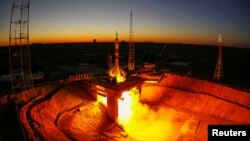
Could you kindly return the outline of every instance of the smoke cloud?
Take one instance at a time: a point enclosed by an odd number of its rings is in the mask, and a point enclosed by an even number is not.
[[[151,106],[139,102],[139,94],[136,92],[131,91],[129,92],[125,92],[122,96],[122,100],[119,100],[119,123],[122,124],[125,130],[128,134],[131,137],[137,139],[135,140],[150,141],[155,140],[159,141],[172,140],[177,140],[178,134],[176,133],[172,123],[173,122],[173,118],[175,114],[175,110],[167,109],[161,106]]]

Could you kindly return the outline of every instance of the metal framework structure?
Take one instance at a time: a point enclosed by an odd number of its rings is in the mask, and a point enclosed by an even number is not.
[[[130,15],[130,27],[129,42],[129,47],[128,62],[128,70],[131,71],[135,69],[134,53],[134,49],[133,34],[133,14],[131,10]]]
[[[113,66],[113,61],[112,56],[109,52],[107,56],[108,64],[108,69],[110,70]]]
[[[13,4],[12,6],[10,23],[9,36],[9,56],[10,76],[12,88],[12,95],[9,95],[8,98],[10,101],[14,101],[17,113],[24,138],[27,140],[24,130],[24,128],[21,123],[19,115],[22,103],[28,100],[32,100],[37,105],[36,95],[36,91],[34,88],[32,73],[30,56],[29,43],[29,16],[30,0],[13,0]],[[24,91],[25,96],[24,99],[19,99],[14,96],[22,91]],[[37,106],[37,111],[39,115],[41,122],[42,122],[40,111]],[[38,131],[34,130],[35,136],[39,139]],[[31,126],[34,126],[33,121],[27,119]],[[41,126],[43,127],[43,122]],[[44,132],[46,133],[44,128]]]
[[[13,0],[13,2],[11,14],[10,29],[9,34],[9,57],[10,69],[11,79],[12,89],[12,93],[15,94],[23,90],[33,87],[33,83],[31,67],[30,55],[29,46],[29,12],[30,0]]]
[[[219,82],[223,77],[223,58],[222,53],[223,39],[222,34],[218,34],[218,36],[219,50],[218,55],[217,62],[213,77],[213,79],[217,79],[215,80]]]

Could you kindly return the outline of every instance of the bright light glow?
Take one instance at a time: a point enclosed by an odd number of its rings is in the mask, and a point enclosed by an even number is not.
[[[119,83],[124,82],[126,79],[126,75],[124,71],[120,68],[116,69],[112,69],[109,71],[109,75],[112,77],[115,77],[116,78],[116,82]]]
[[[98,102],[106,106],[107,106],[107,97],[97,94],[97,102]]]
[[[102,86],[96,85],[96,87],[97,89],[105,91],[105,88]]]
[[[132,110],[131,107],[132,109],[133,99],[131,95],[130,96],[130,91],[126,91],[124,92],[123,92],[121,97],[118,101],[118,122],[122,124],[128,123],[132,115],[130,114],[132,114]]]
[[[117,83],[123,82],[127,79],[121,75],[117,75],[116,78]]]
[[[172,135],[177,133],[172,131],[172,124],[173,112],[167,110],[163,108],[157,109],[158,110],[153,109],[147,105],[139,102],[139,93],[138,89],[134,88],[130,90],[123,92],[121,97],[118,101],[118,121],[124,128],[124,129],[129,136],[137,140],[148,141],[155,140],[159,141],[172,140],[176,140],[177,135]]]
[[[143,82],[146,82],[144,83],[153,84],[157,84],[159,82],[155,80],[147,80]]]

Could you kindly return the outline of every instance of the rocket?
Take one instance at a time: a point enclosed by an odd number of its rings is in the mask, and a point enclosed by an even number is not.
[[[108,73],[110,77],[114,77],[116,78],[116,82],[118,83],[123,82],[126,80],[126,73],[119,65],[119,47],[118,34],[116,30],[116,36],[114,45],[115,51],[114,56],[115,54],[115,62],[114,67],[109,70]]]

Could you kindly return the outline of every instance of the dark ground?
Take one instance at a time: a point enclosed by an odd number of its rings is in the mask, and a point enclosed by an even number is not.
[[[190,71],[194,77],[211,81],[216,63],[218,51],[218,47],[216,46],[195,45],[183,44],[167,44],[167,46],[163,52],[161,52],[164,44],[158,43],[135,43],[135,64],[137,68],[141,66],[146,62],[155,63],[157,67],[156,69],[168,69],[175,73],[183,75]],[[60,66],[69,66],[76,67],[85,63],[88,65],[93,64],[103,70],[108,70],[107,59],[107,55],[109,52],[113,56],[113,43],[95,43],[97,44],[89,43],[65,43],[63,44],[35,44],[31,45],[31,59],[33,72],[40,70],[45,74],[45,78],[43,82],[59,80],[67,78],[70,72],[65,72],[59,69]],[[249,64],[250,56],[250,49],[226,47],[223,48],[224,72],[224,78],[222,82],[227,85],[243,88],[250,88],[250,62]],[[1,66],[0,72],[0,76],[9,73],[8,52],[8,48],[0,47],[0,62]],[[120,64],[123,68],[127,67],[127,58],[128,52],[127,43],[121,41],[120,46]],[[172,65],[173,62],[186,62],[191,64],[183,66]],[[0,88],[1,88],[0,92],[3,92],[3,86],[6,88],[9,87],[3,83]],[[90,70],[82,70],[83,73]]]
[[[22,141],[24,140],[24,136],[23,136],[20,124],[18,118],[15,106],[14,104],[10,104],[2,106],[1,104],[0,109],[0,141],[13,141],[15,140]]]
[[[206,80],[211,81],[216,63],[218,51],[218,47],[214,46],[175,44],[167,44],[167,46],[163,52],[161,52],[164,44],[156,43],[135,43],[135,60],[136,68],[142,67],[145,62],[156,64],[156,69],[168,69],[172,72],[183,75],[190,71],[193,77]],[[99,68],[106,70],[108,69],[107,60],[107,54],[109,53],[113,55],[113,43],[74,43],[70,44],[35,44],[31,45],[31,54],[32,68],[33,72],[42,71],[45,75],[44,80],[35,83],[37,84],[42,83],[46,83],[50,81],[54,81],[67,78],[70,73],[68,72],[63,72],[57,67],[62,65],[73,66],[78,66],[85,63],[90,64],[94,64]],[[224,78],[222,84],[250,91],[250,49],[223,47],[224,73]],[[0,106],[0,140],[22,140],[22,135],[15,110],[16,109],[12,105]],[[8,48],[0,47],[0,76],[9,73]],[[127,65],[127,58],[128,52],[127,43],[122,42],[120,45],[120,64],[124,69]],[[0,97],[10,92],[10,84],[0,82]],[[174,62],[186,62],[191,64],[185,66],[179,66],[170,64]],[[14,135],[10,133],[15,133]]]

